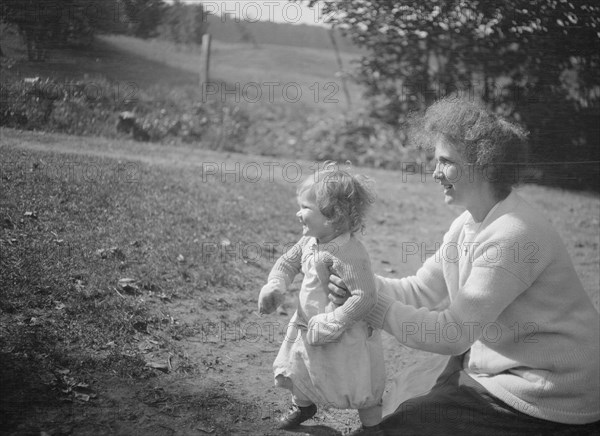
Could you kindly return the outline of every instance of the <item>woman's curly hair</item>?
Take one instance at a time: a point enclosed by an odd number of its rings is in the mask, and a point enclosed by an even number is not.
[[[429,107],[422,118],[415,119],[412,128],[413,136],[421,146],[431,150],[435,145],[435,140],[441,136],[450,142],[465,157],[466,161],[480,168],[493,188],[496,196],[501,200],[510,194],[513,185],[517,184],[526,176],[527,146],[527,132],[520,127],[490,112],[481,104],[457,98],[446,98],[438,101]]]
[[[329,219],[334,228],[353,233],[360,231],[364,231],[366,214],[375,199],[372,180],[362,175],[354,175],[346,170],[340,168],[336,162],[328,161],[315,172],[313,176],[306,179],[298,188],[297,194],[300,195],[309,190],[315,195],[317,207],[324,216]]]

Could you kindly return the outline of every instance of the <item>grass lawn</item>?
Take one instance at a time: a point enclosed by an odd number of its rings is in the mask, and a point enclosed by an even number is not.
[[[275,434],[272,421],[287,408],[287,394],[271,387],[271,364],[281,340],[281,331],[293,310],[295,290],[290,293],[281,313],[260,317],[256,313],[256,298],[272,264],[285,245],[299,238],[294,191],[300,175],[310,175],[312,163],[206,151],[189,146],[166,148],[162,145],[1,129],[0,158],[0,250],[0,352],[2,356],[1,427],[11,430],[8,434],[147,434]],[[385,170],[360,169],[376,180],[379,197],[363,237],[377,273],[398,278],[416,271],[423,255],[403,256],[403,243],[416,243],[431,250],[458,212],[445,206],[436,184]],[[597,195],[580,194],[528,185],[521,194],[546,213],[564,239],[586,289],[598,309],[599,234],[600,200]],[[318,414],[312,434],[331,434],[332,429],[342,433],[358,424],[355,411],[324,410]],[[386,339],[386,356],[389,375],[426,357]]]

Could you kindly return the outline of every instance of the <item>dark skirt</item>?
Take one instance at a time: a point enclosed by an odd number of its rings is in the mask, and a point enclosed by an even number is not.
[[[520,412],[495,397],[465,372],[462,364],[464,355],[452,357],[430,392],[402,403],[395,412],[384,419],[381,425],[387,435],[417,436],[446,435],[450,436],[481,435],[515,436],[578,435],[600,435],[600,422],[582,425],[571,425],[540,419]]]

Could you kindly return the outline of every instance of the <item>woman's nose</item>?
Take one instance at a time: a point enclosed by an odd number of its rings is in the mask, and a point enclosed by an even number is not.
[[[443,168],[443,166],[439,161],[436,165],[434,170],[433,175],[434,180],[439,181],[444,177]]]

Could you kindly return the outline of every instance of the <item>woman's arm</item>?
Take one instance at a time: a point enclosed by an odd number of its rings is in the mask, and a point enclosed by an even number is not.
[[[377,288],[378,294],[385,293],[395,300],[418,308],[423,307],[431,309],[435,309],[446,306],[448,302],[448,290],[446,285],[439,250],[435,255],[427,259],[423,265],[415,275],[399,279],[387,278],[376,276]]]
[[[378,295],[385,294],[393,300],[416,307],[423,307],[434,309],[445,307],[448,303],[448,293],[443,274],[441,263],[435,260],[439,258],[439,252],[434,256],[430,257],[414,276],[406,277],[401,279],[389,278],[375,275],[375,282]],[[341,307],[351,295],[344,280],[334,273],[330,276],[328,287],[330,291],[330,300]]]
[[[459,355],[465,352],[481,335],[484,327],[498,318],[502,311],[530,286],[503,267],[474,267],[469,277],[452,302],[445,310],[431,310],[425,307],[417,308],[395,300],[387,294],[380,294],[378,301],[379,312],[375,317],[373,311],[368,318],[371,325],[382,328],[402,343],[410,347],[441,354]]]

